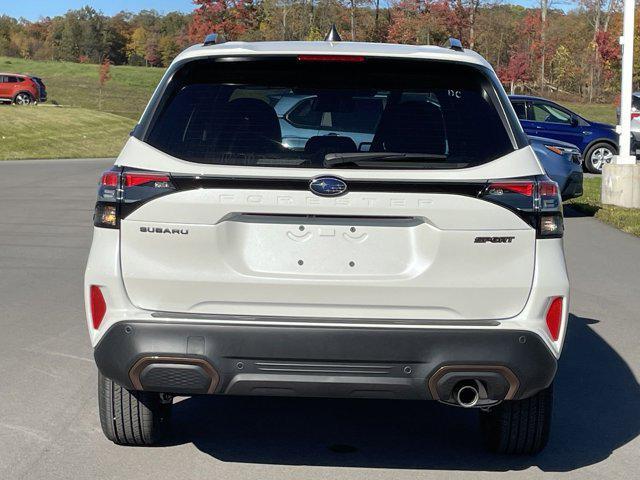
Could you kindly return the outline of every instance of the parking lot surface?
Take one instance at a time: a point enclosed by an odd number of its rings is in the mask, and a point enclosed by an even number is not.
[[[572,284],[571,315],[567,339],[556,382],[556,398],[552,437],[546,451],[534,458],[494,456],[482,450],[475,412],[429,402],[207,397],[184,399],[174,407],[173,423],[177,426],[165,446],[150,448],[126,448],[113,445],[102,436],[97,413],[96,372],[85,324],[82,291],[82,277],[91,239],[91,221],[97,175],[111,164],[106,160],[0,162],[0,479],[225,479],[310,479],[539,478],[544,471],[551,478],[636,478],[640,453],[640,389],[637,379],[640,372],[640,240],[576,213],[567,212],[565,245]]]

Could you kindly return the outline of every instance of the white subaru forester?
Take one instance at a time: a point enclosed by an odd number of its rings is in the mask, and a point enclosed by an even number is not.
[[[337,42],[217,42],[212,38],[179,54],[168,70],[114,166],[101,176],[94,219],[95,229],[85,277],[86,314],[99,374],[99,412],[105,436],[118,444],[145,445],[159,441],[165,429],[173,396],[206,394],[384,398],[431,400],[478,410],[489,447],[497,452],[534,453],[543,449],[549,436],[553,382],[567,324],[569,288],[564,257],[562,208],[557,185],[546,177],[491,66],[480,56],[451,40],[445,47]],[[307,133],[295,142],[283,142],[283,120]],[[279,116],[273,107],[286,96],[295,97],[290,110]]]

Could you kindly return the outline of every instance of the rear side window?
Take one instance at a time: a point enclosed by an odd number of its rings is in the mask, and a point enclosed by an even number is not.
[[[567,112],[559,108],[547,103],[534,102],[532,105],[533,120],[539,122],[544,122],[570,124],[571,122],[571,115]]]
[[[313,96],[312,98],[303,99],[287,114],[286,118],[294,127],[309,128],[320,128],[322,120],[323,113],[316,108],[315,109],[316,100]]]
[[[293,57],[272,59],[249,59],[231,62],[224,59],[197,60],[186,64],[173,75],[157,105],[148,126],[144,141],[170,155],[192,162],[228,165],[300,167],[324,167],[327,154],[389,153],[411,155],[413,168],[464,168],[489,162],[514,150],[508,121],[503,117],[493,84],[483,72],[471,66],[443,62],[376,59],[368,58],[361,62],[305,62]],[[277,115],[279,101],[284,105],[294,104],[285,115]],[[380,168],[395,168],[392,160],[380,163]],[[356,163],[342,162],[341,168],[360,168]],[[298,138],[294,149],[286,137]],[[397,154],[388,158],[403,158]]]
[[[526,112],[526,106],[525,102],[512,102],[513,107],[519,120],[525,120],[527,119]]]
[[[632,98],[632,107],[636,109],[636,110],[640,110],[640,96],[638,96],[634,95]]]

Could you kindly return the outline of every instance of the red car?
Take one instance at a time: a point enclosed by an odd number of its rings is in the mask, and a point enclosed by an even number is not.
[[[0,101],[14,103],[18,105],[27,105],[37,102],[41,102],[46,100],[45,86],[39,78],[20,74],[0,73]]]

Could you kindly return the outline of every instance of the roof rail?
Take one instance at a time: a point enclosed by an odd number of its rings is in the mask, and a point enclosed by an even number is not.
[[[206,36],[204,40],[203,45],[206,46],[225,43],[225,39],[222,35],[215,33],[211,33]]]
[[[448,48],[452,50],[459,51],[464,51],[464,49],[460,40],[452,37],[445,41],[445,42],[443,46],[444,48]]]

